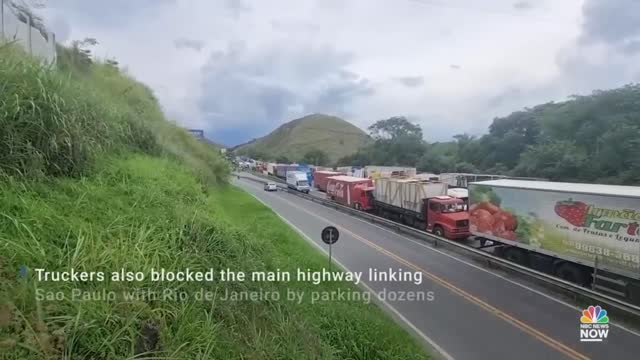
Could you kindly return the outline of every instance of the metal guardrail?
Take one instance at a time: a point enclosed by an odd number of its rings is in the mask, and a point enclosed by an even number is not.
[[[377,223],[401,233],[405,233],[430,242],[437,246],[444,244],[464,251],[487,260],[493,265],[497,265],[536,280],[581,297],[592,300],[601,305],[605,305],[640,319],[640,307],[622,300],[582,287],[578,285],[552,276],[547,274],[509,261],[484,251],[447,239],[371,214],[342,205],[335,202],[289,189],[283,184],[277,184],[280,189],[297,196],[350,214],[368,220],[373,223]],[[242,178],[265,184],[266,183],[256,178],[238,175]]]

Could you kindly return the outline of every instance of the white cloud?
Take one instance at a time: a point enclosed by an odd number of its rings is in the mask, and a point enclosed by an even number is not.
[[[363,128],[376,120],[395,115],[407,115],[422,125],[427,138],[441,140],[462,132],[483,132],[494,116],[501,116],[518,109],[600,87],[619,86],[638,76],[634,21],[625,13],[633,4],[606,7],[592,0],[545,1],[488,0],[481,2],[458,0],[278,0],[262,1],[230,0],[161,0],[90,2],[60,0],[44,13],[53,26],[65,31],[70,39],[90,36],[99,39],[98,55],[112,56],[128,67],[131,73],[154,89],[167,113],[185,126],[205,128],[218,141],[235,143],[261,135],[293,117],[309,112],[326,112],[345,116]],[[602,27],[617,16],[625,18],[616,29]],[[611,64],[617,68],[615,77],[607,76]],[[629,35],[625,42],[613,41],[623,35]],[[617,49],[614,55],[606,52],[613,48]]]

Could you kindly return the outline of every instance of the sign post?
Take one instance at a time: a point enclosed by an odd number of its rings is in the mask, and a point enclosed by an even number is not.
[[[339,232],[337,228],[333,226],[328,226],[323,229],[321,234],[321,238],[323,242],[329,245],[329,268],[331,271],[332,253],[332,245],[338,241],[339,237]]]

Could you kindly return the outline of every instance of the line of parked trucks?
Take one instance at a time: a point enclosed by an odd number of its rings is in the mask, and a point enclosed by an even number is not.
[[[327,198],[343,205],[367,212],[450,239],[459,240],[475,237],[483,247],[494,247],[494,253],[516,263],[555,275],[569,281],[611,293],[640,303],[640,187],[550,182],[542,179],[509,178],[497,175],[463,174],[417,174],[414,168],[389,167],[341,168],[313,168],[289,165],[272,167],[270,174],[285,179],[289,188],[307,193],[313,188],[326,193]]]

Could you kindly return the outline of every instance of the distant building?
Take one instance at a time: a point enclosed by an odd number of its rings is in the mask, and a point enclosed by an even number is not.
[[[196,137],[202,139],[204,139],[204,130],[198,129],[188,129],[189,132]]]
[[[199,140],[205,143],[207,143],[215,147],[220,149],[220,154],[225,154],[227,149],[225,148],[221,145],[214,142],[208,139],[204,136],[204,130],[200,129],[188,129],[189,132],[195,137]]]

